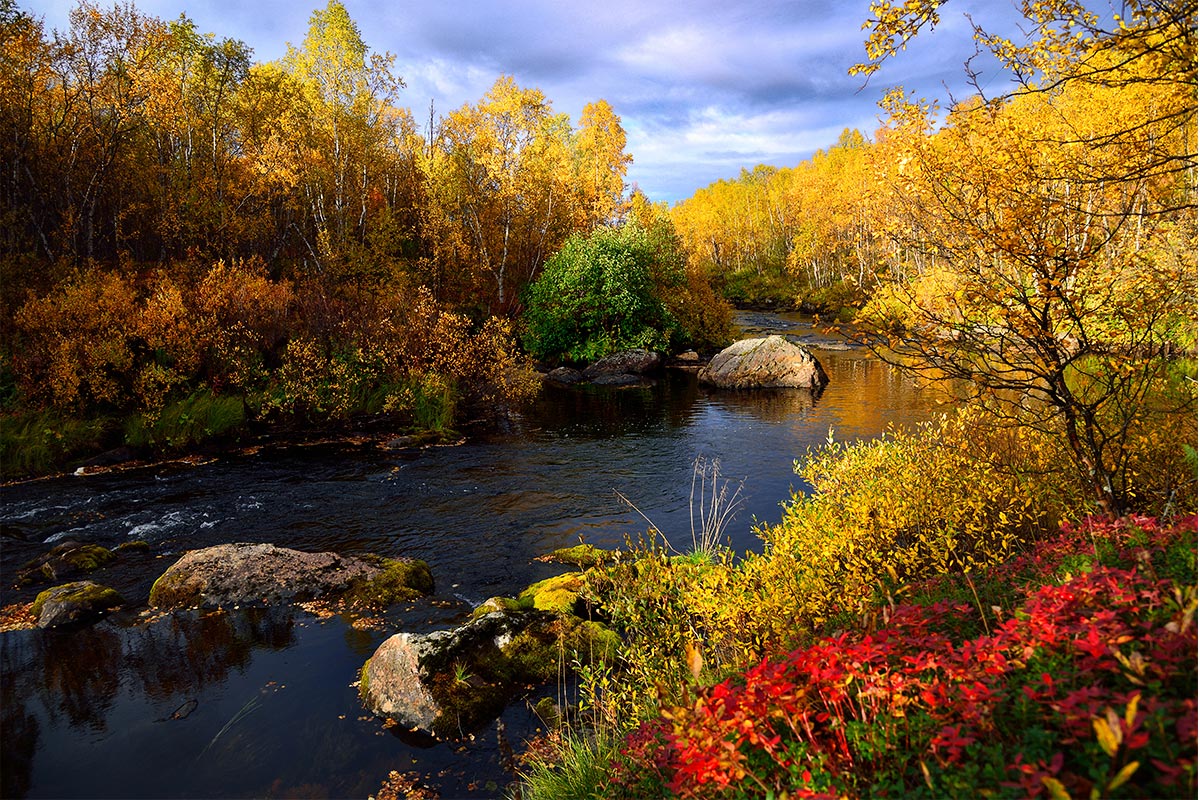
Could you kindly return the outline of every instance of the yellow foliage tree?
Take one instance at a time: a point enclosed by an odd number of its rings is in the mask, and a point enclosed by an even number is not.
[[[1156,414],[1186,440],[1194,438],[1195,392],[1171,396],[1172,356],[1181,344],[1194,346],[1196,271],[1195,101],[1179,88],[1195,84],[1194,33],[1177,27],[1188,19],[1195,25],[1195,4],[1131,4],[1137,13],[1113,33],[1101,32],[1094,18],[1072,1],[1048,0],[1022,6],[1037,28],[1028,45],[977,32],[976,36],[1006,62],[1024,87],[1008,98],[970,101],[954,107],[936,134],[930,109],[893,91],[886,102],[893,123],[886,137],[894,162],[889,171],[898,213],[887,231],[899,251],[921,253],[926,266],[890,287],[891,311],[878,322],[903,324],[905,336],[888,340],[884,356],[930,377],[959,379],[996,418],[1062,435],[1075,456],[1080,477],[1101,510],[1121,513],[1139,504],[1131,443],[1134,431]],[[877,4],[867,49],[874,62],[857,68],[866,73],[923,25],[935,22],[938,3],[914,2],[899,8]],[[1176,46],[1186,49],[1191,36],[1190,68],[1175,59]],[[1162,40],[1175,30],[1177,42]]]

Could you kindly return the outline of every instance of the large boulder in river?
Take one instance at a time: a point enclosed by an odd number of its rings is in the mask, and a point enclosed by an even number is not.
[[[818,389],[828,383],[828,378],[821,365],[808,349],[794,343],[779,335],[741,340],[717,354],[698,374],[699,382],[723,388],[739,389],[760,388],[795,388]]]
[[[369,710],[411,729],[441,737],[461,736],[494,717],[517,693],[533,685],[552,682],[574,658],[600,660],[613,656],[619,643],[616,635],[599,624],[547,611],[497,611],[480,616],[455,629],[423,634],[399,633],[384,641],[361,670],[359,691]]]
[[[308,600],[346,594],[366,605],[383,606],[433,591],[433,582],[427,565],[423,561],[344,556],[329,552],[310,553],[264,544],[237,543],[220,545],[186,553],[155,582],[150,595],[150,605],[158,607],[222,607],[236,605],[255,605]]]
[[[606,376],[623,375],[644,375],[659,369],[663,363],[663,358],[661,354],[642,349],[635,349],[614,354],[605,357],[588,366],[583,372],[583,378],[593,381]]]
[[[37,619],[37,628],[48,628],[71,624],[83,624],[96,621],[113,609],[124,604],[123,598],[113,589],[88,581],[79,581],[65,584],[47,589],[38,595],[31,608],[31,612]]]

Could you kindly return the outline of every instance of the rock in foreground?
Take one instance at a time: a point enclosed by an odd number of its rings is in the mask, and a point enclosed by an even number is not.
[[[742,340],[733,344],[714,357],[708,365],[699,371],[698,380],[702,383],[728,389],[775,388],[790,388],[819,389],[828,383],[828,378],[821,365],[807,348],[793,343],[782,336],[772,335],[767,337]]]
[[[150,605],[168,608],[271,604],[315,599],[350,593],[363,598],[365,602],[379,606],[433,591],[433,583],[427,565],[420,561],[402,561],[344,556],[328,552],[310,553],[264,544],[237,543],[216,546],[186,553],[155,582],[150,595]]]
[[[514,695],[530,686],[554,681],[563,667],[577,657],[586,660],[610,658],[618,646],[616,635],[596,623],[542,611],[498,611],[482,615],[456,629],[425,634],[399,633],[384,641],[361,671],[360,693],[369,710],[408,728],[441,737],[459,737],[496,715]]]

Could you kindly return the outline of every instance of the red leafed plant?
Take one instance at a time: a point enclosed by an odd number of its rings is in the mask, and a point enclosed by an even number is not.
[[[1195,560],[1196,522],[1194,515],[1168,526],[1146,518],[1085,521],[996,570],[990,577],[1017,591],[1019,602],[981,636],[955,638],[960,619],[983,607],[949,601],[894,606],[876,631],[831,634],[780,659],[766,659],[741,677],[698,690],[692,703],[667,709],[630,735],[615,766],[616,795],[668,794],[683,797],[831,797],[873,795],[971,796],[983,790],[1007,796],[1194,796],[1196,791],[1196,619]]]

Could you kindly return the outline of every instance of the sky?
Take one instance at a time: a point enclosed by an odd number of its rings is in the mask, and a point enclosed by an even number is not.
[[[967,15],[991,30],[1012,35],[1016,15],[1011,0],[955,0],[944,9],[938,29],[923,34],[865,85],[846,70],[864,57],[862,23],[869,15],[869,0],[462,0],[391,2],[342,0],[372,51],[395,54],[395,71],[407,83],[398,100],[421,122],[428,119],[431,100],[437,116],[479,101],[500,75],[511,75],[521,87],[538,87],[558,111],[577,121],[584,104],[605,98],[622,120],[632,161],[626,178],[655,201],[678,202],[708,184],[762,164],[789,168],[834,143],[844,128],[857,128],[870,137],[881,123],[877,104],[887,88],[899,84],[925,98],[969,95],[963,64],[975,52]],[[304,39],[312,9],[325,6],[322,0],[134,0],[139,11],[170,21],[185,13],[201,31],[243,41],[253,48],[255,61],[273,61]],[[65,30],[74,0],[18,0],[19,8],[44,19],[47,30]],[[982,75],[990,90],[1003,91],[1007,77],[994,68]]]

